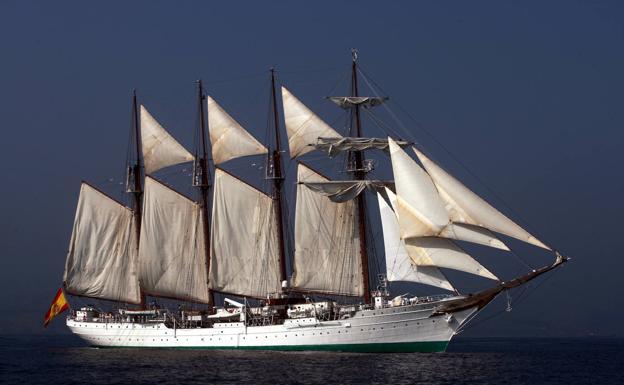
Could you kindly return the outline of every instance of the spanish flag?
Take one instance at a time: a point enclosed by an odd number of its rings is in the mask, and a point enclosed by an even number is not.
[[[44,320],[44,327],[47,327],[51,320],[57,315],[68,309],[69,305],[64,295],[62,288],[59,288],[53,300],[49,309],[45,315]]]

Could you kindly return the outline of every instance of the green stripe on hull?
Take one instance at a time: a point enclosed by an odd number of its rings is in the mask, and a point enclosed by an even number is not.
[[[372,353],[399,353],[420,352],[425,353],[440,352],[444,352],[448,345],[448,341],[429,341],[425,342],[395,343],[363,344],[341,344],[319,345],[287,345],[265,346],[249,346],[229,347],[207,346],[175,347],[145,347],[122,346],[110,347],[106,346],[102,348],[141,348],[164,349],[196,349],[219,350],[253,350],[276,351],[326,351],[349,352]]]

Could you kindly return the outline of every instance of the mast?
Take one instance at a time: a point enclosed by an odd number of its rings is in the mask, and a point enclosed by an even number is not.
[[[141,228],[142,210],[142,202],[143,190],[141,181],[143,168],[142,155],[142,147],[140,130],[139,109],[137,100],[136,89],[133,90],[132,115],[132,132],[134,136],[136,155],[136,162],[132,165],[128,164],[127,169],[128,176],[126,182],[126,192],[133,194],[133,209],[135,228],[136,250],[138,255]],[[146,301],[146,296],[143,291],[139,281],[140,297],[140,307],[144,309]]]
[[[272,152],[269,152],[269,165],[273,167],[267,177],[273,180],[272,193],[272,197],[274,200],[275,213],[278,223],[279,247],[280,269],[280,282],[287,280],[285,247],[284,242],[283,205],[282,191],[284,178],[282,172],[280,141],[280,137],[279,116],[278,112],[276,91],[275,70],[271,67],[271,98],[273,114],[275,138],[275,147]]]
[[[142,208],[141,199],[143,194],[141,180],[142,169],[141,154],[141,146],[140,129],[138,105],[137,101],[136,90],[133,90],[132,124],[135,142],[136,156],[136,162],[133,166],[128,165],[128,172],[132,177],[132,181],[128,177],[127,186],[127,192],[131,192],[133,195],[133,206],[137,244],[137,249],[140,232]]]
[[[203,90],[202,81],[198,79],[198,99],[199,121],[199,127],[198,125],[200,144],[195,164],[194,173],[193,184],[200,189],[201,197],[202,215],[204,220],[204,224],[203,228],[204,236],[206,272],[206,279],[208,280],[210,268],[210,219],[208,206],[209,198],[209,179],[208,156],[206,134],[204,108],[203,106],[205,98]],[[209,288],[209,301],[210,305],[214,304],[213,292]]]
[[[361,261],[362,265],[362,278],[364,293],[364,302],[370,304],[371,300],[369,274],[368,257],[366,221],[366,205],[365,194],[359,194],[357,200],[357,204]],[[363,165],[363,151],[354,150],[350,154],[354,162],[354,178],[357,180],[362,180],[366,178],[366,171]],[[357,69],[357,51],[352,48],[352,68],[351,91],[351,96],[355,97],[359,96],[358,88]],[[362,133],[360,111],[360,104],[355,104],[352,111],[352,120],[355,120],[355,137],[361,137]]]

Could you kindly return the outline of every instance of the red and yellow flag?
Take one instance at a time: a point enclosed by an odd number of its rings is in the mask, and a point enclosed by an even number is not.
[[[53,300],[49,309],[46,313],[44,319],[44,327],[47,327],[51,320],[57,315],[68,309],[69,305],[64,295],[62,288],[59,288]]]

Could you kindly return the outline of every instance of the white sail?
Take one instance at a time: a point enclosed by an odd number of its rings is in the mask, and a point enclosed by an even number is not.
[[[401,238],[429,236],[437,236],[450,222],[448,214],[445,209],[436,189],[430,178],[425,171],[398,146],[395,141],[389,138],[389,145],[397,195],[397,211],[400,223],[401,233]]]
[[[136,267],[136,234],[132,211],[86,183],[82,183],[64,274],[64,281],[67,292],[71,294],[137,304],[141,299]]]
[[[295,220],[295,251],[293,265],[293,287],[301,290],[346,295],[360,296],[364,294],[362,278],[362,268],[360,251],[358,226],[355,201],[351,200],[341,203],[332,202],[329,198],[314,192],[303,184],[298,184]],[[305,166],[299,163],[298,170],[298,182],[324,182],[329,180]]]
[[[456,245],[450,239],[435,237],[422,237],[418,238],[412,238],[405,240],[406,249],[413,262],[418,266],[434,266],[452,269],[494,280],[499,280],[496,276]]]
[[[148,176],[145,180],[144,198],[139,251],[139,275],[143,291],[148,294],[205,303],[209,302],[206,265],[206,250],[201,206],[186,197]]]
[[[485,201],[415,148],[413,149],[440,192],[440,195],[449,211],[451,220],[455,222],[464,223],[480,226],[491,230],[523,241],[545,249],[551,250],[551,249]]]
[[[267,293],[281,292],[279,258],[279,238],[273,198],[220,169],[216,168],[212,216],[210,287],[216,291],[251,297],[266,297]]]
[[[144,106],[140,106],[140,115],[141,139],[145,170],[145,174],[150,174],[162,168],[181,163],[193,161],[194,157],[163,128],[147,110]]]
[[[413,263],[406,250],[404,241],[400,238],[398,221],[394,210],[386,201],[379,192],[377,193],[382,224],[386,266],[386,276],[389,281],[405,281],[414,282],[442,288],[451,291],[455,291],[455,289],[438,268],[434,266],[418,266]],[[387,188],[386,193],[393,207],[396,205],[396,196]]]
[[[451,222],[451,218],[437,189],[430,177],[395,141],[388,138],[397,194],[397,209],[401,232],[401,237],[405,239],[417,237],[441,237],[471,242],[505,250],[509,250],[505,244],[496,238],[494,234],[487,230],[468,226],[459,226]]]
[[[219,164],[235,158],[252,155],[267,153],[267,148],[263,145],[247,131],[218,104],[212,97],[208,96],[207,101],[208,118],[210,138],[212,146],[212,154],[214,163]]]
[[[465,241],[503,250],[510,251],[506,244],[496,238],[496,235],[489,230],[482,227],[459,223],[451,223],[445,227],[438,235],[440,237]]]
[[[342,136],[320,118],[284,87],[282,87],[282,97],[286,130],[287,132],[291,159],[300,156],[315,149],[314,145],[316,144],[319,137],[328,138],[341,138]]]
[[[449,239],[437,237],[417,237],[413,238],[405,239],[403,245],[413,264],[419,267],[443,267],[466,272],[472,274],[477,275],[496,280],[497,277],[462,250]],[[389,198],[395,214],[398,213],[398,197],[393,194],[389,189],[386,189],[386,194]]]

